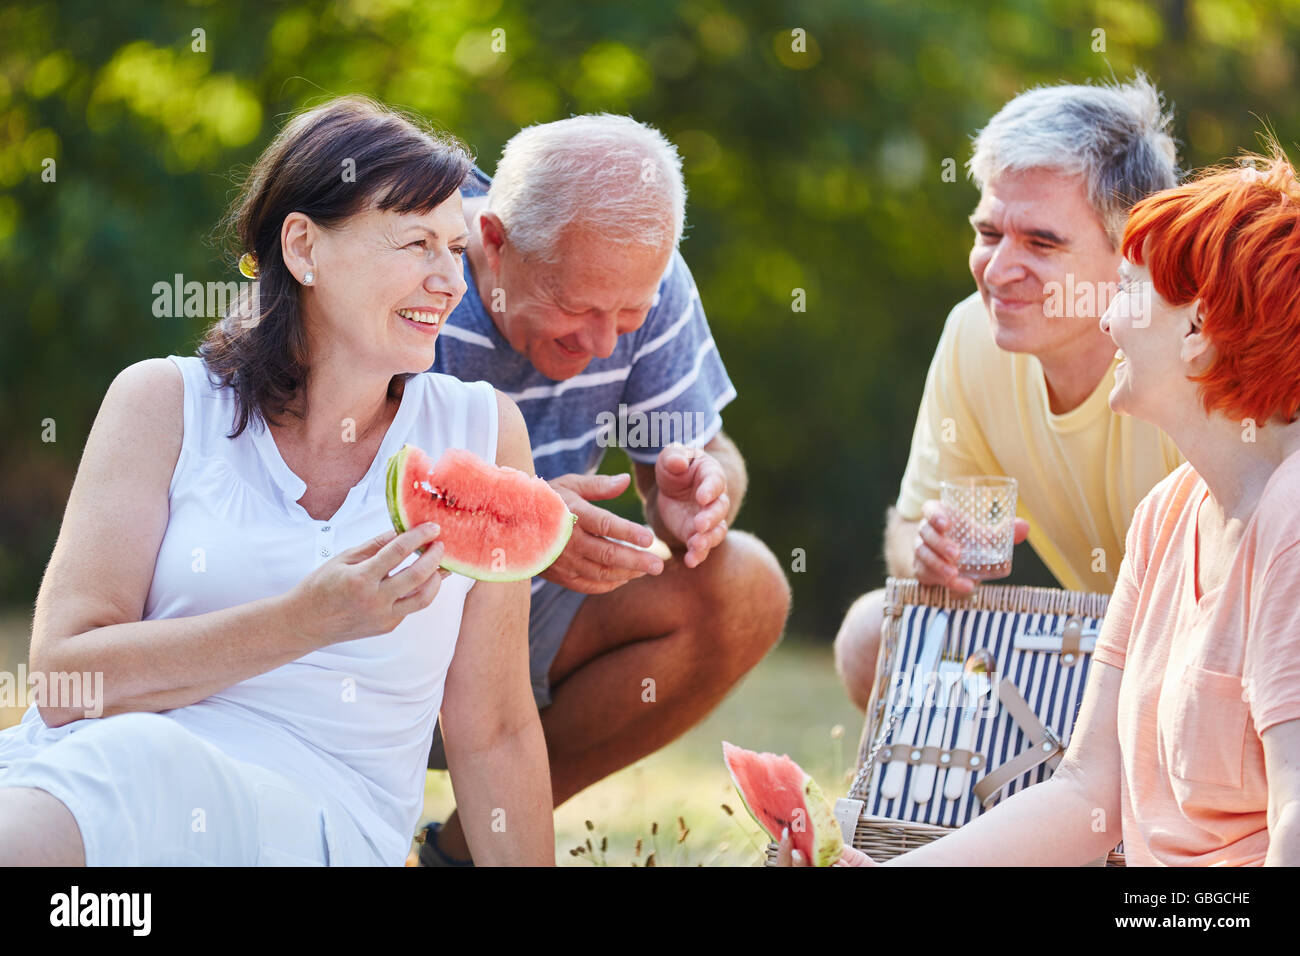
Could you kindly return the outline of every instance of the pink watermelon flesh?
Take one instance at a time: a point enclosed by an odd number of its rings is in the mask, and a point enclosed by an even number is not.
[[[438,524],[445,551],[441,567],[484,581],[511,581],[532,577],[549,567],[558,557],[569,540],[576,517],[569,512],[562,498],[542,479],[511,468],[489,464],[465,449],[448,449],[435,464],[423,450],[407,444],[390,460],[387,491],[390,515],[399,533],[429,520]]]
[[[775,842],[779,843],[784,829],[789,828],[792,846],[815,866],[827,866],[839,857],[841,850],[840,834],[832,811],[814,780],[787,756],[749,751],[723,741],[724,758],[733,781],[749,812]]]

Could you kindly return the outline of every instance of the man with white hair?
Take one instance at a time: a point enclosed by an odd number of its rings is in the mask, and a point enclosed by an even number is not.
[[[969,595],[976,583],[957,571],[958,544],[948,535],[951,521],[938,500],[941,480],[972,475],[1007,475],[1018,480],[1016,543],[1026,539],[1065,589],[1111,592],[1134,508],[1152,487],[1183,461],[1172,441],[1152,425],[1111,411],[1108,401],[1119,356],[1098,323],[1118,285],[1119,244],[1130,207],[1147,194],[1176,185],[1176,153],[1158,91],[1140,73],[1130,82],[1115,86],[1065,85],[1031,90],[1008,102],[976,137],[969,169],[982,195],[971,219],[975,235],[969,261],[978,290],[951,310],[929,370],[898,500],[888,515],[884,544],[887,573]],[[883,618],[883,589],[859,597],[846,614],[835,641],[835,664],[852,701],[865,711],[872,691]]]
[[[780,638],[791,596],[781,567],[761,540],[732,528],[747,484],[743,458],[722,430],[721,411],[736,395],[713,341],[693,279],[677,248],[686,215],[680,156],[660,132],[629,118],[600,113],[525,128],[508,142],[491,182],[478,171],[461,192],[471,236],[464,271],[469,290],[444,327],[434,371],[489,381],[517,402],[527,422],[536,471],[560,493],[579,521],[561,558],[533,582],[529,632],[531,675],[546,737],[555,806],[584,788],[668,743],[704,717]],[[631,460],[646,523],[640,526],[592,503],[622,495],[630,477],[595,474],[607,446],[623,447]],[[426,827],[421,865],[464,865],[468,849],[456,814],[444,824]],[[442,733],[454,741],[456,727],[438,727],[428,765],[446,767]]]

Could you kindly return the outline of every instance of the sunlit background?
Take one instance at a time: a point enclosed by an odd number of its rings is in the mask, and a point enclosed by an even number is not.
[[[649,4],[497,0],[119,4],[62,0],[0,7],[0,601],[9,607],[0,667],[25,658],[26,622],[90,425],[109,381],[125,366],[144,358],[192,351],[207,320],[153,316],[153,285],[179,274],[201,281],[237,280],[234,263],[210,238],[241,174],[291,112],[337,94],[359,91],[423,114],[467,141],[489,173],[505,140],[521,126],[590,111],[627,112],[662,129],[685,155],[689,226],[681,249],[693,269],[720,352],[740,395],[723,417],[748,462],[751,485],[739,525],[760,535],[789,568],[801,548],[805,570],[790,572],[795,598],[788,644],[800,658],[786,687],[807,706],[753,727],[747,746],[805,747],[810,768],[832,773],[830,726],[847,720],[854,741],[860,725],[833,685],[828,642],[852,597],[881,583],[880,540],[884,510],[896,495],[928,362],[948,309],[974,287],[966,265],[975,190],[963,173],[971,136],[1005,100],[1031,85],[1149,73],[1173,106],[1184,169],[1231,157],[1269,123],[1293,150],[1300,108],[1296,93],[1300,3],[1289,0],[1064,0],[973,5],[965,0],[667,0]],[[715,727],[675,751],[718,773]],[[1015,559],[1023,580],[1046,581],[1023,547]],[[778,667],[746,714],[781,690]],[[946,159],[956,160],[955,182],[943,177]],[[797,289],[806,296],[806,311],[793,311]],[[627,467],[616,451],[605,470]]]

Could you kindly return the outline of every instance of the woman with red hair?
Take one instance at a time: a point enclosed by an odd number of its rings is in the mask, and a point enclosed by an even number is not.
[[[1122,837],[1129,865],[1300,865],[1300,421],[1300,182],[1279,148],[1269,158],[1251,157],[1242,167],[1213,169],[1182,186],[1153,195],[1134,206],[1123,240],[1122,286],[1100,323],[1122,350],[1110,407],[1161,426],[1188,460],[1151,491],[1135,512],[1118,581],[1094,654],[1094,668],[1066,756],[1051,780],[1020,792],[956,833],[893,860],[887,865],[1081,865],[1103,856]],[[867,856],[846,846],[837,865],[873,865]],[[792,862],[788,838],[782,842],[781,862]]]

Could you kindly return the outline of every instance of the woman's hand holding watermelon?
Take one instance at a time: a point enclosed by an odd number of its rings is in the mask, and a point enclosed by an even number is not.
[[[841,842],[841,830],[834,811],[814,779],[786,755],[754,752],[723,741],[722,748],[728,771],[745,807],[768,835],[778,842],[777,866],[877,866],[867,855]],[[800,849],[796,849],[789,821],[796,821]]]
[[[343,551],[307,576],[285,596],[289,606],[289,618],[295,629],[316,647],[391,632],[410,613],[431,605],[447,572],[440,572],[439,565],[445,547],[436,538],[440,529],[428,522],[399,535],[392,529],[359,546]],[[389,574],[419,548],[425,549],[420,557],[396,574]]]
[[[784,867],[808,867],[813,864],[794,848],[787,829],[778,846],[776,865]],[[873,867],[879,865],[866,854],[848,845],[844,845],[839,859],[830,865],[836,867]]]

